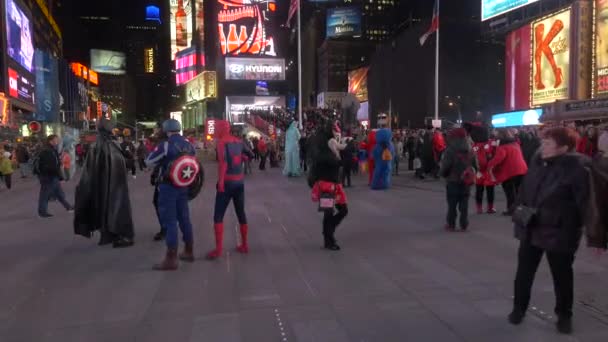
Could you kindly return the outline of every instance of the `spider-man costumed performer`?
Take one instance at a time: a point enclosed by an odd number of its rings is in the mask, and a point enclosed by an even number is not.
[[[248,226],[245,211],[245,201],[244,178],[242,156],[244,153],[253,159],[253,154],[244,144],[242,140],[230,134],[230,124],[224,120],[218,120],[216,123],[216,130],[218,165],[218,178],[214,212],[214,228],[216,244],[216,248],[207,254],[207,258],[211,260],[219,258],[222,254],[223,248],[223,240],[224,226],[223,221],[226,210],[231,201],[233,202],[236,214],[240,225],[241,243],[236,250],[241,253],[248,253]]]

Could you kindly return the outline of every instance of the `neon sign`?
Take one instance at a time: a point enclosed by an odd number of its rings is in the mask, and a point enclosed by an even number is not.
[[[273,37],[267,34],[266,26],[269,20],[268,11],[274,12],[276,9],[276,5],[273,0],[218,0],[219,4],[224,7],[218,13],[218,28],[220,44],[220,48],[222,55],[259,55],[276,56]]]

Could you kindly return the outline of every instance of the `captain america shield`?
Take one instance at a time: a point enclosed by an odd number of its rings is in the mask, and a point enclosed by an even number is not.
[[[199,165],[195,157],[188,155],[184,155],[174,160],[169,170],[169,179],[174,186],[179,187],[189,187],[196,179],[196,177],[200,170]]]

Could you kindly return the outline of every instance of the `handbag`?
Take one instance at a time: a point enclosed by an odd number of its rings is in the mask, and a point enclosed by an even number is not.
[[[517,225],[525,228],[529,227],[532,222],[537,214],[537,209],[523,205],[518,205],[515,209],[512,216],[512,221]]]
[[[333,211],[335,207],[336,199],[336,195],[335,191],[331,192],[323,192],[320,194],[318,211],[320,212]]]

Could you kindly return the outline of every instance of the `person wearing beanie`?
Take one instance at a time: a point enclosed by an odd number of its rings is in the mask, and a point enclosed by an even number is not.
[[[462,128],[451,129],[448,135],[447,147],[444,152],[440,164],[440,176],[446,179],[446,191],[448,206],[448,210],[445,229],[448,231],[455,231],[455,227],[457,216],[457,208],[460,213],[460,217],[459,221],[462,231],[466,231],[469,225],[468,214],[468,204],[470,193],[470,189],[475,181],[475,175],[479,169],[476,157],[469,143],[466,130]]]

